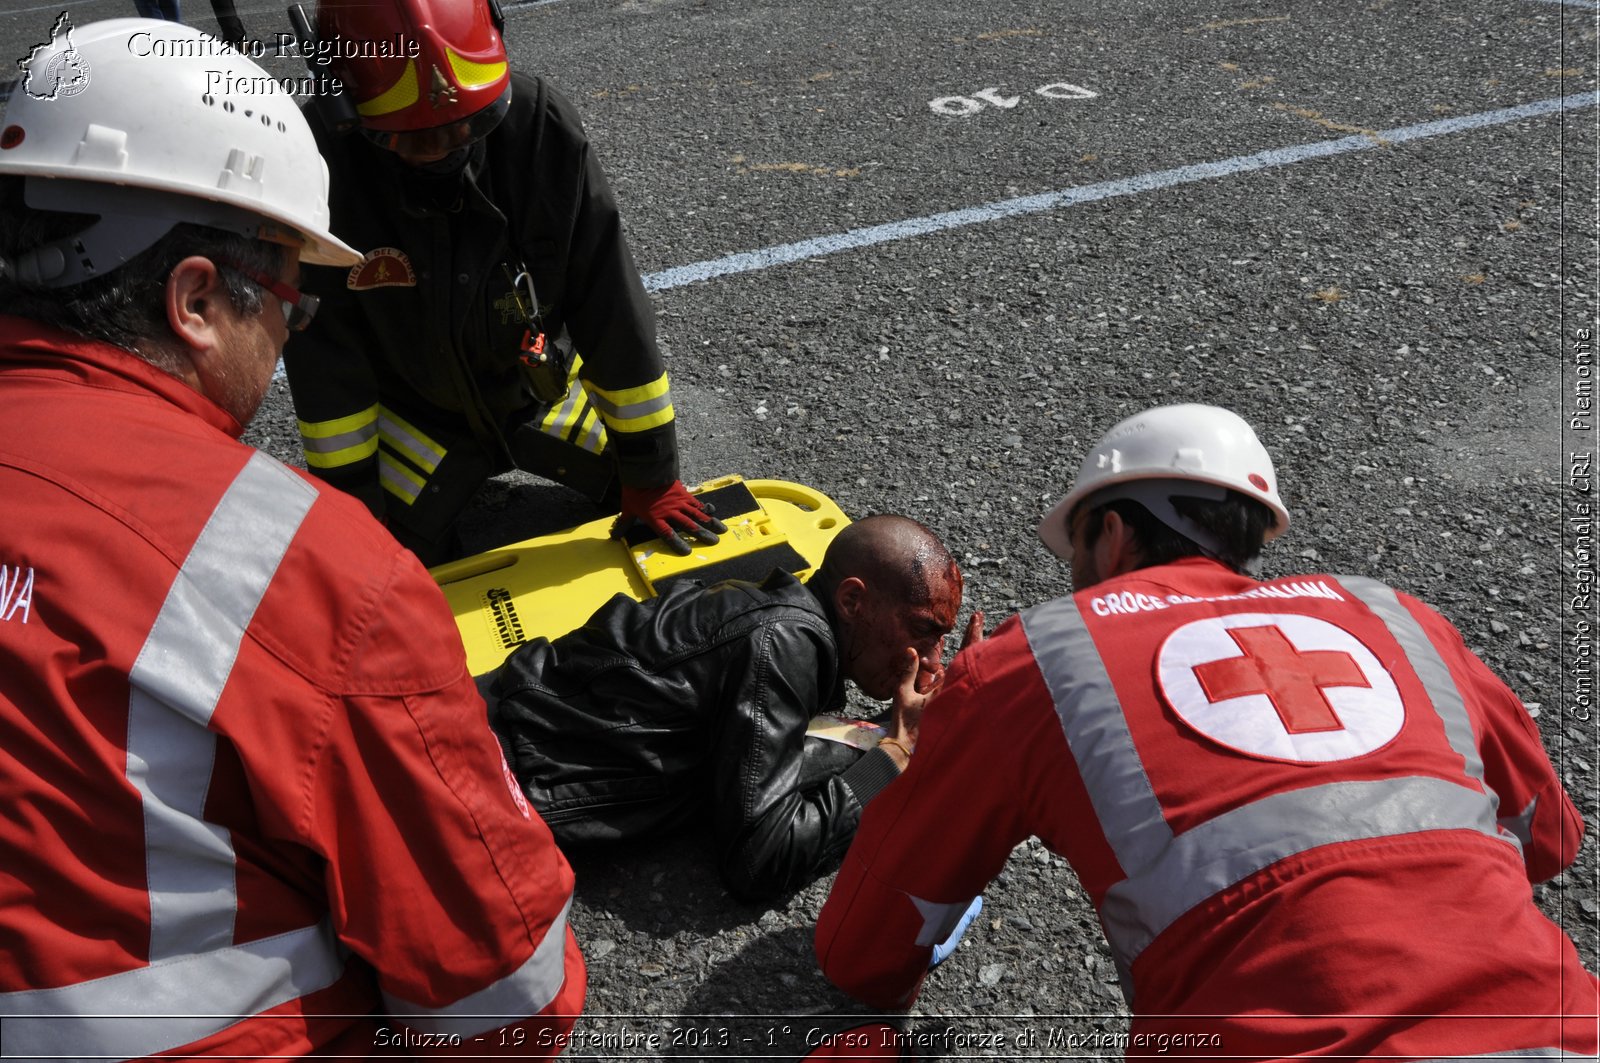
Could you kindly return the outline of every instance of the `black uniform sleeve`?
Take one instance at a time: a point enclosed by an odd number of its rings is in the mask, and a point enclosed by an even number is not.
[[[306,331],[292,333],[282,355],[308,469],[323,481],[362,500],[379,518],[384,512],[384,500],[379,478],[377,453],[378,389],[371,362],[372,337],[347,282],[348,269],[305,265],[298,286],[321,301],[315,318]],[[334,231],[355,239],[348,200],[358,195],[359,169],[348,142],[325,129],[314,106],[304,111],[330,173],[330,205]]]
[[[360,312],[344,283],[345,270],[307,266],[301,287],[321,300],[318,315],[306,331],[292,334],[283,356],[307,466],[312,473],[333,486],[362,500],[376,516],[383,516],[384,500],[379,478],[377,450],[378,389],[359,328]]]
[[[730,663],[728,683],[735,684],[729,717],[723,722],[714,754],[714,821],[720,870],[729,889],[739,897],[752,900],[770,897],[796,888],[833,861],[842,858],[859,822],[861,802],[839,773],[806,779],[806,728],[824,690],[832,690],[832,665],[819,632],[798,621],[766,623],[748,638],[745,660]]]
[[[560,138],[571,153],[568,196],[571,208],[563,321],[583,362],[579,376],[602,417],[619,458],[623,484],[634,487],[657,487],[679,478],[678,452],[670,389],[656,340],[655,314],[624,235],[620,213],[608,181],[574,106],[554,88],[544,83],[546,119],[557,128],[546,132],[545,142]]]

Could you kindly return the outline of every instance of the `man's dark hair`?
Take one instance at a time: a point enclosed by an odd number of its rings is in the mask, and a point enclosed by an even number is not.
[[[247,237],[189,223],[179,223],[158,241],[117,268],[78,285],[57,289],[23,287],[13,277],[0,275],[0,312],[30,318],[132,351],[164,368],[165,340],[170,334],[163,305],[164,286],[173,268],[187,256],[203,256],[219,264],[231,305],[242,317],[261,313],[264,298],[260,288],[227,262],[274,277],[282,270],[285,249]],[[23,177],[0,176],[0,259],[11,259],[42,244],[81,231],[95,221],[97,215],[36,210],[23,203]]]
[[[1225,499],[1217,501],[1179,495],[1171,496],[1173,507],[1178,513],[1212,534],[1222,548],[1214,555],[1159,520],[1138,502],[1130,499],[1116,499],[1096,505],[1092,495],[1083,505],[1088,506],[1084,535],[1085,547],[1092,548],[1100,537],[1104,512],[1109,509],[1116,512],[1130,529],[1145,565],[1161,565],[1189,556],[1211,556],[1241,572],[1262,552],[1266,534],[1275,522],[1274,514],[1266,505],[1230,489]]]

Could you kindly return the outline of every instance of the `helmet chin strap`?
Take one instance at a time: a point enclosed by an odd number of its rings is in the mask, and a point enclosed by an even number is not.
[[[1137,502],[1158,520],[1178,534],[1194,543],[1213,559],[1220,560],[1224,553],[1222,542],[1212,533],[1178,512],[1170,500],[1176,496],[1200,498],[1211,501],[1223,501],[1229,490],[1218,485],[1179,479],[1147,479],[1130,481],[1109,487],[1091,497],[1087,504],[1097,506],[1113,500],[1125,499]]]

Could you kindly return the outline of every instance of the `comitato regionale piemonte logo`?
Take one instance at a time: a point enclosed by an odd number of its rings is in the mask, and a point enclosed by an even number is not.
[[[22,73],[21,88],[31,97],[45,101],[71,97],[87,89],[90,78],[90,65],[73,44],[71,19],[68,12],[63,11],[54,22],[47,40],[32,47],[17,63]]]

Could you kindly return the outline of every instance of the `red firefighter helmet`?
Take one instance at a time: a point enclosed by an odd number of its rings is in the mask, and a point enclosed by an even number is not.
[[[317,15],[318,46],[331,60],[330,69],[351,95],[364,132],[383,147],[405,153],[440,153],[485,136],[501,120],[510,104],[510,69],[497,10],[490,0],[320,0]]]

